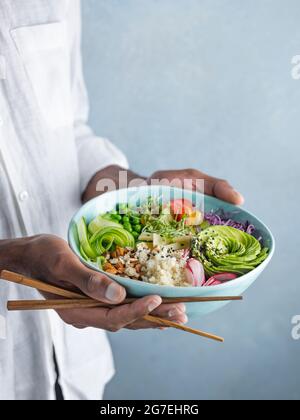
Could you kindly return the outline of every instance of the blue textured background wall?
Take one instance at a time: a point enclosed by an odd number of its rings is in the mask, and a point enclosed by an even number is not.
[[[300,52],[299,0],[83,0],[85,70],[92,103],[91,123],[97,133],[109,137],[127,153],[134,169],[147,174],[158,168],[175,167],[196,167],[215,175],[227,178],[245,194],[248,207],[270,225],[278,241],[277,255],[272,265],[249,292],[245,303],[233,305],[193,324],[225,336],[226,344],[222,346],[173,331],[132,333],[126,332],[111,336],[118,372],[106,393],[106,398],[155,398],[300,398],[300,343],[291,339],[291,317],[300,312],[299,248],[299,215],[300,145],[299,140],[300,82],[291,78],[291,58]]]

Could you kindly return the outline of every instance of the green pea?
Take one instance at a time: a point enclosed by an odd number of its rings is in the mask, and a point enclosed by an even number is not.
[[[111,216],[111,220],[112,219],[117,222],[120,222],[122,220],[122,216],[121,216],[117,214],[112,214]]]
[[[140,219],[138,217],[132,216],[131,219],[131,223],[134,225],[139,225],[140,223]]]
[[[140,225],[135,225],[134,227],[134,231],[138,232],[136,233],[141,233],[142,229],[142,226]]]
[[[140,236],[138,232],[134,231],[132,233],[133,237],[137,240],[139,237]]]
[[[118,215],[118,214],[117,210],[113,210],[109,213],[112,215]]]
[[[123,216],[122,220],[125,226],[125,224],[130,224],[130,220],[128,216]]]
[[[133,231],[132,227],[130,223],[124,223],[123,227],[124,225],[124,227],[127,231],[132,232]]]

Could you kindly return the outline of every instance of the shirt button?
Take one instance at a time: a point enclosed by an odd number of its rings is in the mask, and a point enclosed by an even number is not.
[[[27,191],[23,191],[19,193],[19,198],[20,202],[25,202],[29,197],[29,195]]]

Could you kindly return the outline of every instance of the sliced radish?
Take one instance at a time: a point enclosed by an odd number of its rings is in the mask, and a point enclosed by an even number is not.
[[[216,286],[226,282],[234,280],[238,277],[236,274],[230,273],[221,273],[211,277],[204,285],[205,287],[212,286]]]
[[[216,286],[221,284],[223,283],[217,280],[213,277],[207,281],[204,285],[204,287],[212,286]]]
[[[199,261],[193,258],[192,258],[187,261],[187,262],[185,270],[186,276],[186,281],[190,284],[195,287],[202,287],[205,283],[206,279],[205,278],[205,274],[203,266]]]
[[[190,253],[190,249],[185,249],[183,252],[183,257],[184,259],[188,257]]]

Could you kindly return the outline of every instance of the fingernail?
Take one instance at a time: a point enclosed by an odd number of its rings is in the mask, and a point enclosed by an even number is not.
[[[180,304],[175,307],[176,308],[171,309],[168,313],[168,317],[171,318],[175,316],[184,314],[186,312],[186,308],[184,304]]]
[[[237,191],[234,187],[230,186],[229,185],[229,189],[232,190],[233,193],[237,195],[240,195],[239,191]]]
[[[174,317],[178,315],[180,315],[183,313],[179,310],[177,309],[173,309],[168,312],[168,317],[170,318]]]
[[[233,189],[235,195],[239,200],[241,204],[243,204],[245,200],[242,194],[238,192],[238,191],[234,189],[234,191]]]
[[[185,315],[184,314],[180,322],[178,323],[183,324],[187,324],[188,322],[188,317]]]
[[[108,300],[112,302],[119,302],[121,297],[122,292],[122,288],[117,284],[115,283],[111,283],[107,288],[106,290],[105,297]]]
[[[176,309],[172,309],[174,310],[170,310],[168,313],[168,317],[171,318],[179,314],[179,311]]]
[[[236,194],[237,192],[237,190],[233,187],[230,185],[228,185],[227,188],[227,190],[231,192],[232,193]]]
[[[240,203],[244,203],[245,200],[244,199],[243,195],[233,187],[231,186],[228,187],[228,188],[235,196],[239,201]]]
[[[182,303],[178,304],[176,305],[178,306],[176,306],[178,310],[182,313],[185,313],[186,311],[186,305]]]
[[[236,189],[232,188],[233,193],[238,196],[242,196],[241,195]]]
[[[156,299],[155,299],[151,301],[148,306],[148,312],[150,312],[150,313],[154,311],[159,305],[160,307],[161,301],[162,300]]]

